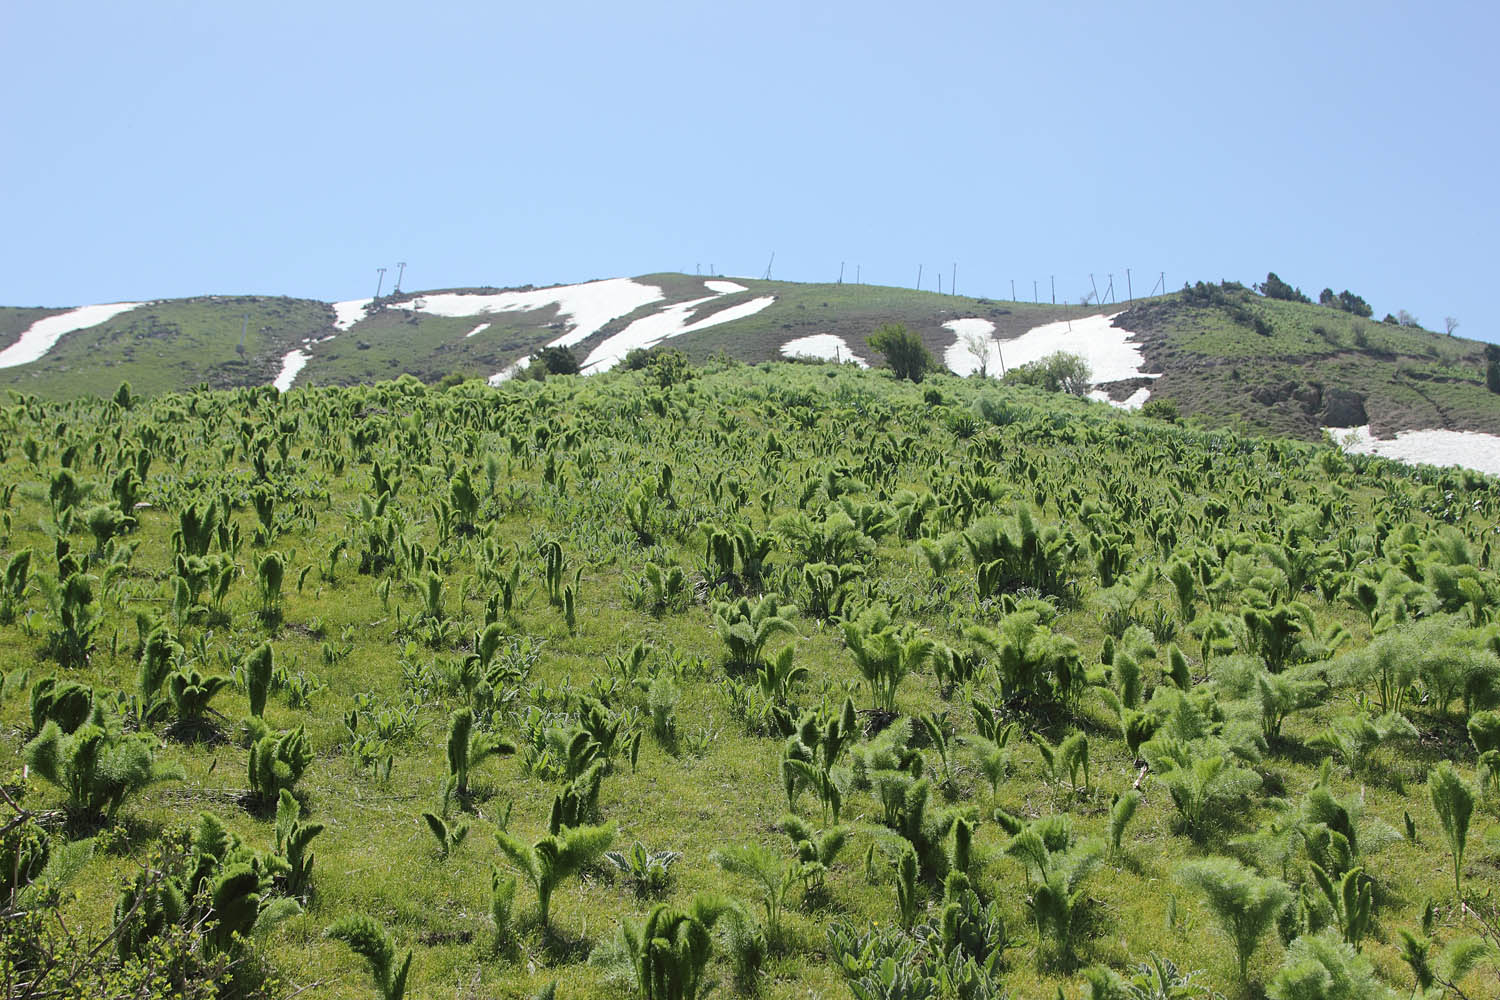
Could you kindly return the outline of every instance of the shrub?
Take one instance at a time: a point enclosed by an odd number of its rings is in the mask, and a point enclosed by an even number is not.
[[[887,364],[898,378],[920,383],[927,373],[937,369],[938,365],[919,337],[900,324],[884,324],[876,329],[867,339],[866,343],[871,349],[884,355]]]
[[[1176,424],[1179,420],[1180,414],[1179,409],[1175,401],[1164,398],[1151,398],[1141,408],[1141,415],[1148,418]]]
[[[1049,392],[1063,392],[1077,396],[1086,395],[1091,387],[1092,370],[1088,363],[1082,356],[1068,352],[1058,351],[1032,362],[1012,368],[1005,375],[1002,380],[1007,383],[1037,386]]]

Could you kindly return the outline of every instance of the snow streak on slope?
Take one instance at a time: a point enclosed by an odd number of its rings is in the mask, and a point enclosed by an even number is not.
[[[66,334],[99,325],[122,313],[135,308],[143,303],[113,303],[115,304],[85,306],[39,320],[26,329],[16,342],[0,352],[0,368],[14,367],[39,360]]]
[[[366,298],[332,303],[336,318],[334,324],[335,328],[341,331],[346,331],[356,323],[365,318],[367,308],[374,300]]]
[[[587,339],[610,321],[663,298],[660,288],[621,278],[550,288],[489,294],[447,293],[420,296],[392,308],[410,308],[426,314],[448,317],[485,316],[503,312],[531,311],[556,306],[560,316],[569,318],[571,329],[548,346],[570,347]]]
[[[844,338],[830,334],[816,334],[795,339],[780,346],[780,353],[787,358],[809,357],[832,361],[840,363],[852,361],[862,368],[868,368],[868,362],[853,352]]]
[[[1456,465],[1500,477],[1500,437],[1478,432],[1442,430],[1417,430],[1399,431],[1393,439],[1374,438],[1368,424],[1356,427],[1326,429],[1345,451],[1391,458],[1410,464],[1425,464],[1437,466]]]
[[[301,370],[313,355],[299,348],[294,349],[283,356],[280,370],[272,384],[279,392],[288,392]]]
[[[589,354],[582,367],[586,374],[596,374],[610,369],[620,362],[630,351],[638,348],[647,349],[669,339],[754,315],[775,302],[775,296],[764,296],[721,310],[697,322],[689,322],[688,318],[697,308],[722,296],[749,290],[729,281],[709,281],[704,283],[707,290],[714,291],[714,295],[671,305],[633,322],[622,331],[608,338]]]

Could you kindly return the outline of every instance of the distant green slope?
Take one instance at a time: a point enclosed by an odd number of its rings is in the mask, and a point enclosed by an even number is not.
[[[1150,370],[1164,373],[1152,387],[1154,397],[1174,399],[1181,410],[1216,424],[1229,424],[1257,432],[1316,439],[1324,426],[1347,426],[1368,423],[1380,437],[1408,428],[1452,428],[1500,433],[1500,397],[1485,390],[1483,343],[1415,328],[1388,325],[1328,307],[1263,298],[1245,288],[1215,288],[1202,294],[1180,293],[1129,308],[1115,322],[1137,334]]]
[[[332,309],[319,301],[278,297],[211,297],[147,303],[99,325],[63,336],[45,356],[34,363],[0,370],[0,387],[56,398],[112,394],[121,382],[129,381],[138,394],[152,394],[182,389],[203,383],[220,388],[270,383],[279,369],[282,355],[304,340],[330,328],[333,318]],[[243,328],[245,334],[243,354],[237,350]]]
[[[1377,436],[1409,428],[1473,429],[1500,434],[1500,398],[1485,390],[1483,343],[1412,328],[1387,325],[1327,307],[1266,298],[1229,283],[1104,308],[1120,312],[1115,325],[1133,332],[1145,358],[1153,398],[1173,400],[1183,414],[1217,426],[1316,440],[1324,427],[1370,423]],[[494,294],[505,289],[464,288],[386,296],[347,330],[335,330],[333,307],[313,300],[260,297],[210,297],[149,303],[93,328],[69,333],[39,362],[0,371],[0,386],[55,398],[110,393],[124,380],[146,395],[203,383],[216,387],[269,384],[287,352],[302,348],[312,355],[296,386],[368,383],[408,373],[430,383],[450,375],[484,379],[536,353],[572,329],[555,304],[532,310],[445,318],[412,308],[426,297],[448,292]],[[694,324],[754,299],[772,296],[775,302],[758,313],[664,341],[698,363],[720,354],[751,363],[779,359],[787,342],[819,333],[841,337],[855,354],[879,364],[865,340],[884,323],[905,324],[940,360],[956,338],[943,324],[963,317],[989,320],[1002,344],[1043,324],[1099,312],[1098,308],[1002,301],[883,286],[730,279],[746,290],[717,296],[705,283],[711,277],[659,272],[633,279],[661,290],[662,298],[616,318],[572,348],[580,361],[632,323],[680,303],[705,299],[686,316]],[[0,308],[0,350],[32,323],[61,310]],[[1147,381],[1110,386],[1118,399]],[[242,325],[248,325],[243,354],[237,350]]]

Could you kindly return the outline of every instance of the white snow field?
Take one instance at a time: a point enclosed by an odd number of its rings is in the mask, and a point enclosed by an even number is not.
[[[1399,431],[1393,439],[1382,439],[1372,436],[1368,424],[1355,427],[1326,429],[1346,452],[1383,456],[1411,464],[1425,464],[1437,466],[1455,465],[1492,475],[1500,476],[1500,437],[1480,432],[1441,430],[1415,430]]]
[[[980,367],[980,359],[970,348],[970,342],[976,337],[984,339],[986,348],[985,367],[987,373],[999,374],[1002,368],[1000,346],[991,336],[995,329],[994,323],[988,320],[976,318],[967,318],[948,321],[943,324],[944,328],[955,334],[955,342],[944,351],[944,363],[953,373],[966,377],[976,373]]]
[[[558,287],[488,294],[447,293],[423,295],[394,307],[445,317],[484,316],[502,312],[532,311],[556,305],[560,316],[569,318],[571,329],[548,345],[570,347],[585,340],[610,321],[664,297],[661,288],[637,283],[633,279],[619,278]]]
[[[719,311],[697,322],[689,322],[689,316],[699,307],[720,297],[749,289],[729,281],[705,281],[705,288],[716,293],[710,296],[667,306],[657,312],[632,322],[622,331],[608,338],[591,352],[584,361],[582,369],[585,374],[596,374],[614,368],[632,349],[648,349],[668,339],[747,317],[755,314],[771,305],[775,300],[774,296],[759,297]]]
[[[356,323],[365,318],[367,307],[372,303],[372,299],[366,298],[332,303],[336,316],[334,327],[341,331],[346,331]]]
[[[465,335],[465,339],[470,338],[483,331],[489,328],[492,324],[488,322],[484,322],[478,324]]]
[[[809,357],[842,363],[852,361],[862,368],[868,368],[867,362],[853,351],[843,337],[830,334],[816,334],[795,339],[782,345],[779,350],[782,355],[789,358]]]
[[[1047,324],[1034,328],[1011,340],[995,341],[1007,370],[1037,360],[1057,351],[1065,351],[1082,356],[1090,365],[1094,383],[1098,384],[1134,378],[1158,378],[1159,374],[1140,371],[1144,359],[1138,347],[1130,341],[1135,333],[1110,325],[1116,315],[1095,315]],[[976,333],[988,336],[995,329],[988,320],[960,319],[943,324],[956,334],[956,342],[944,353],[951,369],[965,375],[954,364],[967,364],[969,371],[977,370],[978,362],[964,344],[964,336]]]
[[[66,334],[99,325],[122,313],[137,307],[143,303],[132,302],[85,306],[38,320],[25,330],[16,342],[0,352],[0,368],[14,367],[39,360]]]
[[[311,354],[299,348],[294,349],[283,356],[280,371],[272,384],[279,392],[288,392],[301,370],[311,358]]]

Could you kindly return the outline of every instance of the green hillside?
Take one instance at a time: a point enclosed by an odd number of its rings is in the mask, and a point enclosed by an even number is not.
[[[1500,398],[1486,390],[1484,343],[1410,327],[1393,326],[1329,307],[1264,298],[1244,288],[1205,286],[1201,294],[1180,293],[1129,308],[1116,323],[1138,333],[1151,370],[1164,372],[1152,394],[1177,401],[1182,411],[1259,432],[1316,439],[1323,425],[1349,426],[1368,423],[1379,437],[1407,428],[1451,428],[1500,433]]]
[[[154,395],[204,384],[217,388],[267,384],[277,375],[282,355],[305,339],[325,330],[333,320],[327,305],[310,300],[255,296],[215,296],[148,303],[94,327],[64,336],[44,357],[30,364],[0,370],[0,387],[51,398],[112,394],[121,382],[129,382],[138,393]]]
[[[1500,433],[1500,402],[1486,388],[1484,346],[1481,342],[1379,322],[1323,305],[1268,298],[1230,282],[1102,308],[1141,347],[1152,394],[1207,425],[1317,441],[1324,427],[1369,424],[1379,437],[1410,428],[1461,429]],[[448,378],[487,378],[535,354],[573,328],[555,303],[527,311],[494,312],[455,317],[422,312],[424,296],[531,291],[467,288],[384,296],[345,330],[336,329],[331,305],[305,300],[222,296],[149,303],[98,326],[67,334],[38,362],[0,370],[0,386],[53,399],[110,392],[123,380],[147,395],[200,385],[228,387],[269,384],[294,347],[311,355],[296,386],[367,384],[408,373],[429,384]],[[1001,346],[1043,324],[1101,314],[1101,308],[1028,304],[876,286],[733,279],[746,290],[715,296],[698,276],[653,273],[633,280],[660,289],[660,299],[613,318],[571,349],[580,362],[610,337],[679,303],[706,299],[685,318],[698,324],[723,311],[769,296],[775,300],[759,312],[663,342],[697,364],[719,356],[752,362],[782,359],[782,345],[811,334],[840,336],[853,352],[880,362],[864,343],[872,331],[887,322],[905,325],[940,359],[956,338],[943,324],[956,319],[986,319]],[[0,348],[33,321],[55,311],[0,309]],[[1148,379],[1104,387],[1123,400]],[[240,331],[248,316],[248,335],[240,353]]]
[[[0,802],[0,976],[50,996],[394,997],[407,953],[406,996],[684,997],[712,980],[720,997],[1462,997],[1500,995],[1500,623],[1494,533],[1500,486],[1483,476],[1346,457],[1327,447],[1194,429],[978,379],[934,378],[919,386],[848,366],[712,363],[695,372],[659,369],[437,390],[414,379],[279,394],[267,387],[107,401],[27,399],[0,409],[0,766],[8,776]],[[1171,981],[1159,993],[1128,993],[1118,979],[1154,959]],[[380,990],[347,939],[377,958]]]

